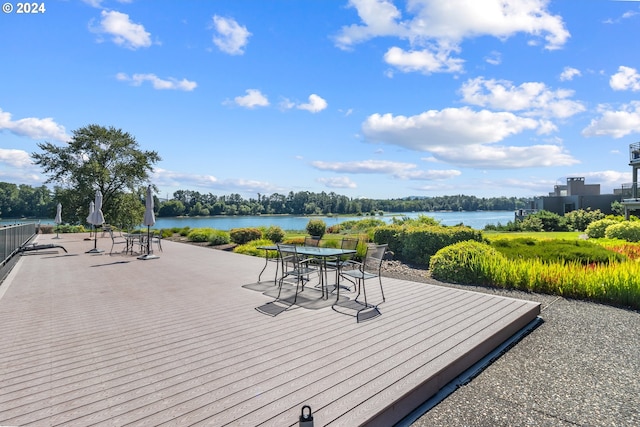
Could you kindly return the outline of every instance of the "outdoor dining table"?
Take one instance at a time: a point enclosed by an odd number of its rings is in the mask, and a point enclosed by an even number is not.
[[[142,248],[146,244],[146,240],[147,236],[143,233],[123,233],[122,235],[126,240],[126,253],[129,253],[129,250],[133,255],[133,247],[137,244]]]
[[[296,250],[297,254],[316,258],[319,260],[320,270],[320,277],[323,295],[325,295],[324,290],[328,286],[324,283],[327,279],[325,278],[327,269],[327,260],[331,258],[338,258],[342,256],[355,254],[357,251],[353,249],[332,248],[311,246],[296,246]],[[278,251],[278,247],[275,245],[268,245],[264,246],[259,246],[258,249],[265,250],[265,264],[258,277],[258,283],[261,279],[261,276],[266,269],[270,260],[268,253],[271,251]],[[276,264],[276,271],[274,281],[277,284],[278,264]],[[337,275],[337,283],[335,284],[336,288],[339,286],[339,275]],[[325,298],[328,299],[328,290]],[[279,257],[274,260],[279,262]]]

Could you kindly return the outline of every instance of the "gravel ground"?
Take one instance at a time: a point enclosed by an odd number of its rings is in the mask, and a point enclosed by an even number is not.
[[[430,278],[427,271],[410,267],[397,261],[385,261],[383,268],[387,276],[540,302],[543,323],[490,365],[479,375],[461,387],[413,423],[414,427],[501,426],[640,426],[640,312],[553,296],[481,287],[446,284]]]

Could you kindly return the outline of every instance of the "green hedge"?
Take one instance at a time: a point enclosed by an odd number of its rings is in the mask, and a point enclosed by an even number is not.
[[[445,247],[458,242],[472,240],[482,242],[483,238],[482,232],[465,226],[458,226],[450,227],[434,225],[409,226],[397,225],[391,225],[377,228],[374,232],[373,241],[379,244],[388,244],[395,257],[413,263],[428,266],[431,258],[437,251]]]

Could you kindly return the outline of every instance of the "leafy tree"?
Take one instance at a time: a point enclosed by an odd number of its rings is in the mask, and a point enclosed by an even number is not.
[[[159,210],[159,216],[164,217],[174,217],[183,215],[185,211],[185,206],[181,201],[177,200],[171,200],[162,204]]]
[[[101,190],[103,197],[103,211],[107,222],[112,222],[123,215],[133,216],[135,212],[119,211],[119,209],[132,209],[130,204],[123,204],[122,195],[126,192],[133,193],[147,182],[155,164],[161,159],[157,152],[140,150],[135,138],[122,130],[111,127],[107,128],[93,124],[73,131],[72,139],[64,145],[60,146],[47,142],[37,145],[43,152],[30,154],[34,163],[40,166],[48,177],[47,183],[58,183],[61,187],[57,194],[64,199],[63,205],[66,213],[74,216],[67,219],[71,222],[82,223],[87,218],[89,202],[94,198],[96,190]]]

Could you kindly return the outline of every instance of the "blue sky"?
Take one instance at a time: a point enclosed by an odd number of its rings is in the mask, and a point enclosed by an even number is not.
[[[632,181],[628,145],[640,140],[640,1],[593,0],[394,0],[222,0],[198,1],[139,0],[51,0],[38,14],[17,14],[18,2],[8,2],[14,10],[0,14],[0,181],[40,186],[46,178],[29,160],[39,141],[66,144],[73,130],[91,124],[114,126],[132,134],[143,150],[156,150],[162,158],[152,179],[162,198],[180,189],[220,195],[238,193],[245,197],[293,191],[332,192],[353,197],[387,198],[465,194],[481,197],[545,195],[568,177],[585,176],[587,184],[600,184],[603,194]]]

